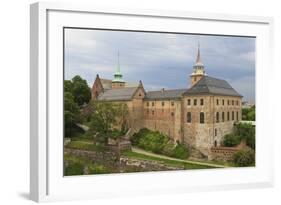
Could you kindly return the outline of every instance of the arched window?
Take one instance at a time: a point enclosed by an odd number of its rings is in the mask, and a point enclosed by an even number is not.
[[[192,121],[191,116],[191,112],[187,112],[187,123],[191,123],[191,119]]]
[[[219,123],[219,112],[217,112],[216,115],[216,122]]]
[[[194,99],[194,104],[196,107],[197,103],[197,99]]]
[[[222,113],[222,122],[226,121],[225,120],[225,116],[223,111]]]
[[[204,122],[204,113],[202,112],[200,112],[200,123],[203,124]]]

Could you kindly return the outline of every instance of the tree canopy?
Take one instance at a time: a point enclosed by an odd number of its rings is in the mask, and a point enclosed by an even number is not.
[[[255,106],[250,107],[252,108],[243,108],[242,111],[242,120],[253,121],[255,121]]]
[[[76,124],[81,122],[80,110],[80,106],[81,106],[90,102],[91,96],[91,91],[87,84],[86,80],[82,79],[80,76],[76,76],[70,80],[64,80],[64,117],[65,137],[72,137],[78,132],[82,130]]]
[[[96,138],[95,140],[104,143],[106,143],[109,137],[115,137],[117,130],[118,134],[125,133],[127,129],[127,123],[128,109],[126,104],[124,103],[101,102],[93,102],[92,101],[91,106],[93,106],[93,113],[91,114],[90,125],[89,133],[97,137]]]
[[[72,80],[65,80],[64,83],[64,90],[65,92],[69,92],[73,95],[74,99],[75,102],[80,106],[85,105],[83,104],[88,104],[91,98],[91,91],[89,87],[88,86],[87,81],[83,79],[79,76],[78,75],[74,77],[73,76]]]
[[[76,123],[79,123],[80,121],[80,114],[79,107],[76,102],[75,104],[74,97],[70,92],[65,92],[64,95],[64,119],[65,133],[65,137],[71,137],[76,133],[77,129]]]

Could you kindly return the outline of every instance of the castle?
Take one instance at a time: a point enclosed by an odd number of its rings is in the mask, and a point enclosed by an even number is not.
[[[223,80],[208,76],[205,71],[200,55],[200,46],[198,45],[197,57],[191,76],[191,84],[188,88],[170,90],[146,91],[141,81],[137,85],[132,86],[125,82],[120,71],[119,59],[113,80],[101,79],[98,74],[92,87],[92,100],[116,102],[122,102],[127,104],[128,110],[129,125],[135,133],[142,128],[147,128],[152,130],[156,130],[168,135],[171,139],[185,144],[198,150],[202,153],[207,156],[212,147],[216,147],[221,145],[224,135],[231,133],[235,122],[241,120],[242,116],[242,96],[235,90],[231,87],[229,83]]]

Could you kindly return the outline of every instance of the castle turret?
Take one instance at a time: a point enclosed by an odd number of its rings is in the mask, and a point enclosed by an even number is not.
[[[191,80],[191,87],[199,81],[202,77],[202,76],[206,75],[204,68],[204,66],[202,62],[201,63],[200,49],[200,45],[198,42],[198,48],[196,61],[194,66],[193,67],[193,71],[191,75],[190,74]]]
[[[118,53],[118,62],[116,71],[114,75],[114,79],[112,81],[112,89],[117,89],[126,87],[125,86],[125,81],[123,80],[123,76],[120,71],[119,55],[119,51]]]

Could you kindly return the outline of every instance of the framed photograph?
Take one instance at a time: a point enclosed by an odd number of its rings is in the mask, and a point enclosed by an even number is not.
[[[93,5],[81,5],[50,3],[36,3],[31,6],[31,126],[30,153],[31,169],[30,198],[35,201],[65,200],[166,193],[258,187],[268,187],[273,185],[273,138],[270,130],[272,117],[264,108],[270,107],[272,67],[272,19],[268,17],[260,17],[197,13],[190,12],[97,8]]]

